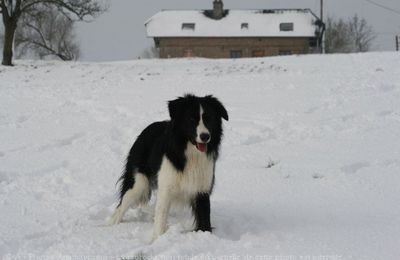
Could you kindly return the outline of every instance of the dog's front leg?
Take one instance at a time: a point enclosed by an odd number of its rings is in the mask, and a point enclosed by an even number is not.
[[[192,203],[192,208],[196,226],[195,231],[207,231],[211,232],[212,230],[210,222],[210,201],[209,194],[205,193],[198,193]]]
[[[156,206],[155,213],[154,225],[153,236],[153,241],[156,239],[166,231],[167,225],[167,220],[170,207],[171,203],[171,193],[168,188],[162,188],[158,190]]]

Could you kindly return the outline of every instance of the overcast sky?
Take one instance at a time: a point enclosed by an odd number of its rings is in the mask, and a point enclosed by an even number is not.
[[[81,60],[92,61],[109,61],[134,59],[141,55],[144,49],[152,45],[153,41],[146,36],[144,22],[158,11],[164,9],[211,9],[213,0],[109,0],[110,7],[108,12],[97,18],[94,22],[88,23],[79,23],[77,27],[78,31],[78,37],[82,51]],[[364,0],[324,0],[325,6],[325,15],[344,18],[349,17],[356,13],[360,16],[364,17],[374,29],[377,34],[377,38],[374,43],[374,50],[394,50],[394,36],[400,33],[400,14],[396,14],[371,4]],[[310,8],[319,16],[319,0],[224,0],[224,7],[227,9],[256,9],[285,8]],[[388,6],[400,12],[400,0],[373,0],[383,5]]]

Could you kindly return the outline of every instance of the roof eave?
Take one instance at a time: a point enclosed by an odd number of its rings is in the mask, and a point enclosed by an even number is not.
[[[317,36],[313,35],[274,35],[268,36],[252,35],[232,36],[185,36],[173,36],[147,35],[148,38],[314,38]]]

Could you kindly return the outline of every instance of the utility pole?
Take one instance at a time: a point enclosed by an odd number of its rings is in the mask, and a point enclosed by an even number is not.
[[[324,54],[325,52],[325,37],[323,33],[321,41],[321,47],[320,45],[321,51],[321,53]],[[324,5],[323,0],[320,0],[320,19],[323,24],[323,7]]]
[[[320,18],[322,22],[323,20],[323,0],[320,0]]]
[[[399,40],[400,40],[399,37],[400,39],[399,35],[396,35],[395,39],[396,41],[396,51],[399,51],[400,47],[400,43]]]

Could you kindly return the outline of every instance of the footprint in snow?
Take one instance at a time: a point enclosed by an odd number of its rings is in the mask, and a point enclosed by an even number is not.
[[[324,176],[320,174],[316,173],[311,176],[315,179],[320,179],[324,178]]]
[[[70,162],[65,160],[60,162],[52,164],[47,167],[36,169],[30,172],[30,175],[44,175],[46,174],[55,172],[69,167]]]
[[[315,112],[321,108],[318,107],[312,107],[305,111],[306,114],[311,114]]]
[[[86,134],[82,132],[79,132],[73,135],[62,139],[57,140],[50,144],[41,146],[38,150],[42,152],[43,151],[57,147],[60,147],[72,145],[76,140],[80,139],[86,135]]]
[[[386,85],[381,85],[379,88],[380,91],[384,93],[391,92],[395,90],[396,88],[396,86],[391,84],[384,84]]]
[[[20,115],[17,119],[18,124],[19,123],[23,123],[27,121],[29,118],[29,116],[23,115],[21,117]]]
[[[250,145],[259,143],[265,140],[261,137],[259,136],[255,136],[255,135],[253,136],[249,136],[246,140],[242,142],[242,145]]]
[[[15,176],[15,175],[8,172],[0,171],[0,183],[9,183],[12,179],[11,180],[10,176]]]
[[[370,163],[366,162],[357,162],[359,163],[355,163],[343,166],[342,168],[341,166],[341,171],[347,174],[351,174],[355,173],[364,168],[366,168],[370,166]]]

